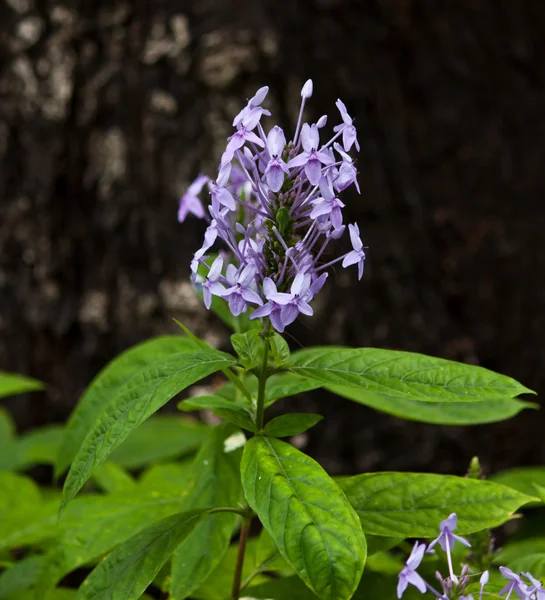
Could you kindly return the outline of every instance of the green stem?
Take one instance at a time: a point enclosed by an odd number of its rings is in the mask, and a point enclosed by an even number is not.
[[[239,600],[243,567],[244,563],[244,556],[252,518],[248,516],[243,521],[240,533],[237,560],[234,576],[231,596],[231,600]]]
[[[263,355],[263,359],[260,372],[258,378],[258,394],[256,412],[256,426],[259,432],[263,429],[264,425],[265,396],[266,384],[268,376],[268,364],[269,342],[267,338],[267,334],[269,329],[269,324],[268,321],[263,333],[263,336],[265,345]]]
[[[222,370],[225,375],[244,395],[251,403],[252,398],[251,394],[241,381],[237,375],[227,368]]]

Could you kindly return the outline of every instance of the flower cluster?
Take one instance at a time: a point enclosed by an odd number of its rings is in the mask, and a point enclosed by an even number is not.
[[[440,523],[440,535],[427,546],[423,543],[416,542],[411,553],[398,577],[397,595],[400,599],[410,584],[415,587],[422,593],[429,592],[438,598],[445,600],[453,599],[466,600],[475,600],[471,594],[466,594],[466,588],[470,580],[469,567],[466,563],[463,567],[459,577],[454,574],[451,552],[454,545],[457,541],[470,548],[469,542],[464,538],[454,534],[457,524],[457,515],[453,512],[448,518]],[[508,582],[499,593],[499,596],[505,596],[505,600],[509,600],[514,594],[521,600],[545,600],[545,590],[541,582],[528,573],[518,575],[506,567],[499,567],[499,571]],[[421,577],[416,571],[422,562],[425,553],[431,553],[437,544],[446,552],[449,571],[449,576],[445,578],[437,571],[436,577],[442,589],[438,591]],[[484,589],[489,580],[489,572],[485,571],[480,574],[479,600],[483,599]]]
[[[254,307],[251,318],[269,318],[274,328],[280,333],[301,314],[313,315],[311,302],[326,281],[328,267],[342,260],[342,267],[357,265],[359,278],[363,275],[365,255],[357,223],[347,225],[353,250],[324,264],[323,257],[328,244],[345,233],[342,210],[345,206],[338,195],[353,184],[359,192],[356,168],[349,153],[352,148],[359,149],[356,129],[343,101],[337,100],[341,123],[334,127],[332,137],[324,144],[320,143],[321,132],[327,121],[326,115],[313,124],[303,122],[304,106],[314,90],[311,79],[302,88],[299,116],[293,137],[289,142],[283,130],[275,124],[266,134],[260,120],[272,114],[262,106],[269,87],[260,88],[233,121],[235,132],[228,138],[215,181],[200,174],[181,198],[178,217],[181,223],[190,213],[209,222],[202,247],[195,253],[191,266],[194,283],[202,289],[205,305],[210,308],[213,296],[225,298],[234,317]],[[208,253],[219,239],[223,244],[223,249],[211,264]],[[207,213],[198,195],[208,186],[210,201]]]

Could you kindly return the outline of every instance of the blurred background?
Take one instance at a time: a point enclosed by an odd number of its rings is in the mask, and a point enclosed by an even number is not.
[[[271,86],[267,106],[281,127],[294,128],[303,81],[313,77],[315,92],[306,112],[310,121],[328,113],[336,121],[335,99],[342,98],[358,126],[361,149],[357,163],[362,194],[346,193],[347,221],[358,221],[368,250],[367,273],[359,283],[354,270],[332,273],[316,304],[316,317],[299,321],[288,330],[291,348],[328,343],[411,350],[481,365],[512,376],[545,396],[545,3],[535,0],[220,0],[3,0],[0,11],[0,369],[31,375],[49,383],[47,392],[6,400],[21,429],[65,419],[92,376],[122,349],[153,335],[175,331],[174,316],[208,339],[225,346],[228,332],[194,299],[188,277],[191,253],[199,247],[204,224],[192,219],[181,225],[175,220],[179,196],[199,171],[213,175],[233,117],[260,86]],[[505,423],[474,427],[440,427],[404,422],[323,393],[290,401],[289,408],[322,412],[328,419],[310,432],[305,449],[335,473],[391,469],[464,473],[471,456],[478,454],[488,471],[545,461],[544,414],[528,411]]]

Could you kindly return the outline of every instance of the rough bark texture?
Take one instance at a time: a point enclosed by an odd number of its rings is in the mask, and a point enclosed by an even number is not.
[[[274,112],[284,126],[293,126],[300,84],[309,76],[316,82],[310,117],[333,112],[335,99],[340,95],[357,119],[362,147],[358,162],[363,195],[346,197],[349,221],[358,220],[369,248],[367,274],[360,284],[352,272],[337,272],[322,295],[317,316],[292,327],[293,346],[332,342],[413,350],[480,364],[511,375],[544,393],[545,208],[545,4],[536,0],[431,1],[427,0],[192,0],[72,0],[6,0],[0,7],[2,42],[0,85],[0,368],[34,375],[51,383],[49,393],[8,402],[23,427],[64,418],[93,374],[120,350],[145,337],[172,329],[170,316],[185,318],[199,334],[218,339],[225,334],[192,298],[187,282],[188,261],[203,229],[195,221],[180,227],[176,221],[177,197],[199,170],[212,173],[233,115],[260,84],[271,86]],[[475,428],[442,428],[405,423],[324,395],[295,402],[325,412],[328,423],[310,434],[308,450],[335,472],[383,468],[461,471],[475,453],[491,468],[544,461],[543,416],[532,413],[503,424]]]

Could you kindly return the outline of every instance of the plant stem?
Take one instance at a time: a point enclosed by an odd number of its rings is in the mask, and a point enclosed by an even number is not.
[[[251,516],[247,516],[244,520],[241,527],[236,565],[231,596],[231,600],[239,600],[241,582],[245,551],[252,518]]]
[[[263,359],[258,379],[258,394],[256,412],[256,426],[259,432],[262,430],[264,425],[265,395],[266,383],[268,376],[267,370],[269,347],[269,342],[267,338],[267,335],[269,327],[269,323],[266,324],[263,334],[263,337],[265,345],[263,355]]]

